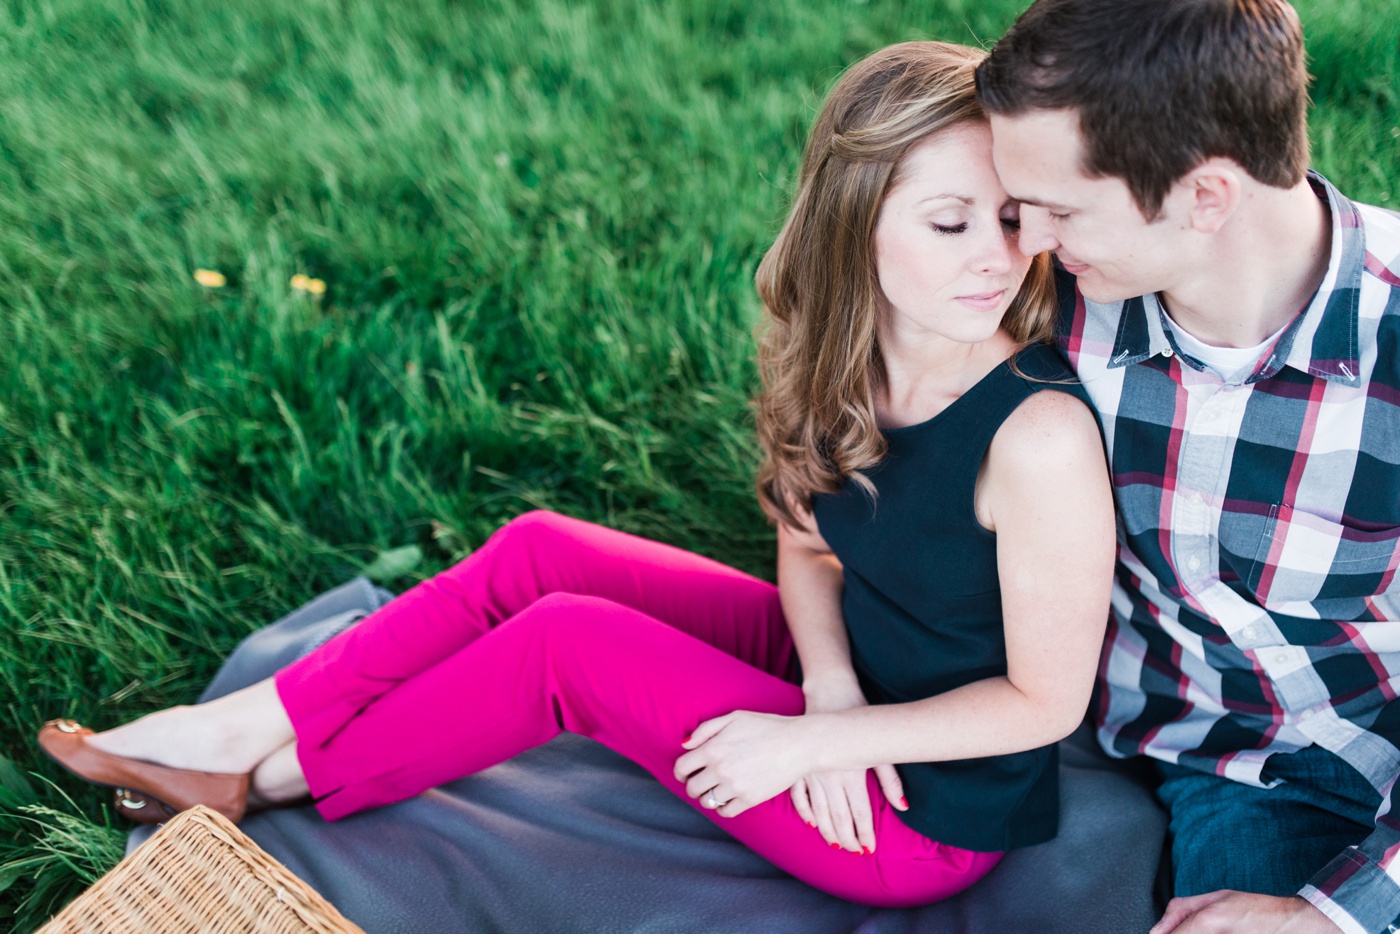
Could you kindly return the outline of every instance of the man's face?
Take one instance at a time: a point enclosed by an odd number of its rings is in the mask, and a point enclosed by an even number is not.
[[[1159,291],[1169,291],[1182,267],[1185,226],[1175,218],[1170,194],[1160,219],[1149,222],[1144,218],[1124,181],[1111,177],[1091,178],[1082,172],[1082,144],[1077,113],[1070,110],[1034,110],[1018,116],[992,116],[993,158],[998,175],[1009,195],[1021,202],[1020,249],[1029,255],[1050,249],[1077,280],[1081,292],[1092,301],[1108,303]]]

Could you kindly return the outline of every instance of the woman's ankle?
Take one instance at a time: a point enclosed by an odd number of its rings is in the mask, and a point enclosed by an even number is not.
[[[309,797],[309,789],[296,754],[296,744],[294,740],[284,745],[263,760],[253,771],[251,785],[251,796],[259,800],[259,804],[267,806],[279,805]]]

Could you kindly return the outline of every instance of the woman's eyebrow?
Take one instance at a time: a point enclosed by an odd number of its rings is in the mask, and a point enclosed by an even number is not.
[[[976,201],[972,197],[950,193],[943,193],[932,195],[919,199],[915,205],[921,205],[932,201],[943,200],[955,200],[968,205],[973,205]]]

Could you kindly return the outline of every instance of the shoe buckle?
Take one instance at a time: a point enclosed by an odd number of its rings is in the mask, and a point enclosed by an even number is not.
[[[139,810],[145,808],[149,802],[131,797],[131,793],[129,789],[121,788],[118,791],[117,803],[122,807],[131,810]]]
[[[59,730],[66,733],[77,733],[81,728],[80,724],[76,721],[69,719],[63,719],[55,722],[55,727]]]

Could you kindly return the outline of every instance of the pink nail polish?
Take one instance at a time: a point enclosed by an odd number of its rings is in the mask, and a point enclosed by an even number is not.
[[[830,845],[833,848],[839,849],[841,848],[839,844],[835,842],[831,842]]]
[[[682,741],[683,744],[690,742],[693,734],[687,734]]]
[[[900,799],[900,804],[901,808],[907,810],[909,806],[906,797],[902,796]]]
[[[862,846],[861,851],[862,855],[872,855],[874,850]]]
[[[816,829],[816,824],[812,822],[808,821],[807,826],[812,829]]]

